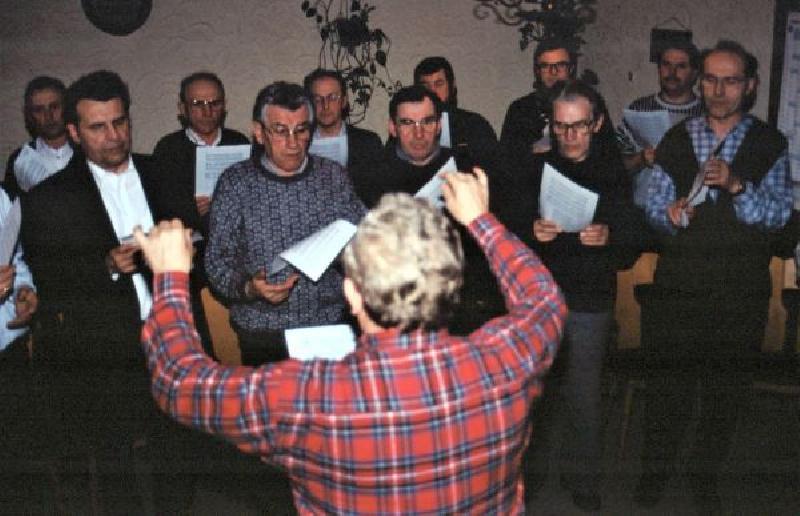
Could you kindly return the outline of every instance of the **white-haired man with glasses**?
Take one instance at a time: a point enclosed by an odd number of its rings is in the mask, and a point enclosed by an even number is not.
[[[601,494],[599,488],[602,451],[601,434],[601,376],[608,336],[612,324],[617,269],[629,260],[635,231],[631,223],[633,209],[628,178],[620,160],[607,160],[598,137],[604,118],[600,97],[592,87],[574,79],[555,88],[550,124],[554,139],[553,149],[540,156],[531,156],[518,177],[506,207],[509,227],[538,252],[562,289],[570,312],[566,321],[564,349],[558,360],[563,360],[563,375],[557,391],[549,390],[548,394],[557,394],[563,405],[564,420],[560,467],[562,485],[570,491],[576,506],[587,511],[601,509]],[[599,196],[592,222],[578,232],[567,232],[555,221],[544,218],[540,212],[539,196],[545,163],[549,164],[569,179]],[[532,457],[546,457],[551,455],[541,449],[549,442],[550,421],[541,421],[540,431],[533,443]],[[555,396],[545,395],[545,403],[553,403]],[[536,475],[530,475],[534,481],[530,488],[535,490]],[[554,413],[546,408],[540,414]]]
[[[337,162],[306,153],[313,127],[313,110],[310,98],[301,86],[284,82],[276,82],[259,91],[253,110],[253,135],[260,146],[252,157],[228,168],[219,179],[212,201],[209,244],[206,250],[205,263],[212,291],[230,306],[230,323],[238,335],[243,364],[254,365],[288,358],[282,330],[289,328],[342,322],[346,316],[344,298],[341,291],[341,273],[332,266],[315,282],[286,268],[276,273],[270,266],[278,254],[339,218],[357,224],[366,210],[355,194],[344,170]]]

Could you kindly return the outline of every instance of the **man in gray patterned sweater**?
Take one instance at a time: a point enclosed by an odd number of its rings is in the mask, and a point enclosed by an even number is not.
[[[283,329],[341,322],[347,314],[341,289],[342,275],[336,267],[331,267],[315,283],[288,267],[276,273],[271,268],[272,260],[281,252],[337,219],[358,223],[365,212],[364,206],[354,193],[344,169],[336,162],[307,153],[313,122],[312,104],[301,86],[278,81],[259,91],[253,110],[253,130],[256,141],[264,150],[253,153],[253,158],[230,166],[220,178],[213,195],[210,216],[210,234],[205,259],[209,281],[215,294],[229,306],[231,324],[238,336],[244,365],[258,365],[287,358]]]

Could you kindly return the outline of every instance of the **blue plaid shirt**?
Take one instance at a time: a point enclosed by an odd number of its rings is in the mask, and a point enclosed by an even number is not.
[[[792,207],[792,188],[786,151],[783,152],[756,188],[750,181],[745,182],[745,191],[733,198],[734,209],[738,220],[745,224],[756,226],[764,230],[772,230],[780,228],[788,221]],[[654,168],[648,192],[646,207],[646,213],[649,223],[660,232],[675,235],[678,229],[670,222],[666,208],[676,200],[675,185],[670,177],[658,164]],[[703,163],[710,158],[719,143],[705,117],[697,117],[686,121],[686,128],[692,141],[695,155],[699,163]],[[744,138],[754,121],[752,116],[746,115],[728,134],[717,157],[730,164],[733,160]],[[715,202],[719,194],[719,190],[710,188],[708,196]]]

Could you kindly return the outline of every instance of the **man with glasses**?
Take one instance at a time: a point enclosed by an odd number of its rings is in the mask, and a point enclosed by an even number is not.
[[[193,310],[198,330],[205,349],[208,354],[215,356],[200,292],[208,283],[203,264],[203,259],[208,232],[208,215],[210,204],[210,197],[206,195],[195,195],[195,181],[196,153],[198,148],[208,146],[243,145],[249,144],[247,137],[240,132],[223,127],[226,114],[226,102],[224,85],[219,77],[212,72],[200,71],[186,77],[180,82],[179,100],[177,104],[179,121],[183,127],[161,138],[152,152],[158,173],[156,177],[160,201],[166,210],[165,216],[179,218],[188,226],[200,232],[204,240],[196,243],[195,266],[192,271],[191,283]]]
[[[571,491],[574,504],[584,510],[599,510],[602,504],[599,488],[602,451],[601,376],[614,307],[617,269],[631,249],[634,229],[631,223],[632,207],[627,176],[620,162],[606,160],[596,142],[604,117],[599,96],[590,86],[575,80],[558,85],[555,90],[550,123],[557,145],[547,153],[529,156],[524,175],[519,176],[506,206],[508,227],[538,253],[564,292],[569,313],[566,323],[564,347],[557,360],[563,361],[563,373],[558,384],[549,385],[533,426],[540,429],[530,449],[530,458],[550,457],[546,447],[551,442],[552,420],[548,421],[557,393],[563,405],[564,426],[560,459],[562,485]],[[545,219],[540,212],[539,196],[544,167],[546,162],[573,182],[599,195],[593,221],[579,232],[565,232],[555,220]],[[533,481],[529,486],[531,496],[538,487],[536,475],[529,475]]]
[[[487,169],[494,169],[498,143],[495,131],[484,117],[477,113],[458,107],[458,91],[452,66],[446,58],[439,56],[427,57],[418,63],[414,70],[414,83],[422,85],[437,96],[441,102],[443,111],[441,126],[440,144],[453,150],[460,162],[466,161],[468,165],[477,165]]]
[[[655,505],[661,497],[691,415],[697,387],[702,410],[687,471],[700,512],[716,514],[722,509],[717,487],[719,469],[729,449],[748,383],[747,365],[763,341],[771,289],[769,268],[771,235],[787,223],[793,203],[788,165],[786,140],[779,132],[747,113],[754,103],[757,86],[757,60],[737,42],[723,41],[703,53],[700,80],[705,116],[688,119],[669,130],[658,146],[646,207],[647,219],[664,239],[653,283],[657,290],[651,309],[658,317],[657,326],[643,343],[651,347],[649,355],[659,358],[648,365],[642,469],[643,473],[636,491],[636,501],[645,506]]]
[[[577,65],[577,54],[571,41],[557,38],[543,40],[536,48],[533,58],[533,68],[535,79],[533,92],[514,101],[508,108],[501,131],[500,144],[505,162],[504,169],[514,174],[521,164],[528,162],[531,154],[546,153],[551,147],[551,136],[549,125],[552,96],[555,86],[559,83],[575,77]],[[613,128],[601,96],[601,111],[604,115],[597,142],[603,142],[603,151],[608,159],[619,160]]]
[[[345,170],[336,162],[307,153],[313,125],[313,111],[311,99],[300,85],[276,82],[259,91],[253,109],[253,134],[265,151],[228,168],[219,179],[212,202],[210,218],[210,233],[205,262],[211,288],[229,306],[231,324],[238,336],[244,365],[256,365],[288,358],[283,329],[342,322],[346,315],[341,289],[341,273],[332,266],[315,282],[288,267],[278,270],[273,263],[278,254],[338,219],[345,219],[356,225],[366,210],[353,191]]]
[[[58,79],[46,76],[38,76],[28,83],[25,90],[23,112],[26,128],[32,138],[30,142],[13,152],[8,161],[3,182],[3,186],[11,200],[30,189],[41,181],[65,167],[73,155],[73,149],[67,136],[67,131],[63,116],[63,99],[66,86]]]
[[[318,68],[304,78],[304,87],[313,100],[315,111],[316,127],[309,150],[309,154],[315,154],[332,159],[350,171],[356,168],[367,166],[375,161],[382,150],[382,143],[379,136],[374,132],[356,127],[345,122],[349,112],[349,105],[346,86],[341,74],[337,71]]]
[[[703,109],[699,98],[694,94],[693,87],[698,76],[699,52],[690,41],[678,40],[669,43],[659,52],[657,57],[659,82],[660,88],[659,92],[638,98],[627,107],[628,111],[650,113],[663,111],[668,114],[670,125],[674,125],[688,117],[699,116]],[[644,208],[650,178],[655,159],[655,142],[642,141],[637,134],[637,129],[627,120],[623,119],[617,130],[617,135],[626,168],[634,179],[634,201],[637,206]]]

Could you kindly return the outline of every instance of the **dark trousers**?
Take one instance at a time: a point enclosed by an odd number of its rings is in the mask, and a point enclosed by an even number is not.
[[[278,362],[289,358],[288,351],[285,340],[284,332],[281,330],[273,330],[251,331],[246,330],[231,321],[231,325],[237,335],[241,354],[241,364],[256,367],[267,363]]]
[[[695,400],[699,400],[699,417],[688,473],[695,477],[695,483],[714,486],[720,467],[727,456],[751,378],[750,372],[762,343],[767,316],[768,298],[764,295],[745,296],[710,292],[694,296],[657,290],[642,303],[642,341],[646,356],[647,377],[646,381],[642,470],[652,480],[666,482],[671,472],[685,431],[692,418]]]

